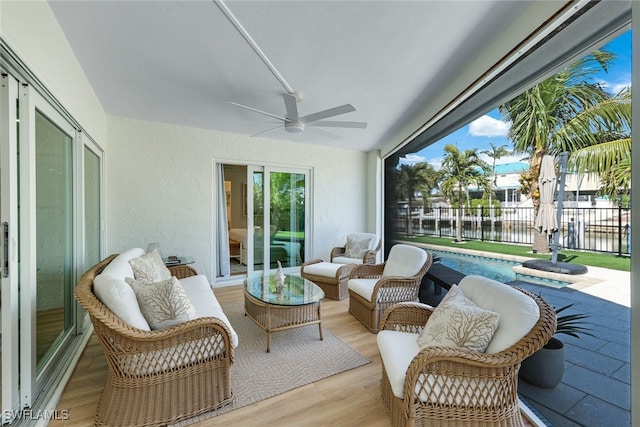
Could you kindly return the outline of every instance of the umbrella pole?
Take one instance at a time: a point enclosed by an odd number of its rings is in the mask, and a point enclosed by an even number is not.
[[[562,221],[563,205],[567,167],[567,163],[569,152],[563,152],[559,154],[559,177],[557,191],[556,190],[557,198],[557,221],[558,227],[555,231],[553,237],[553,241],[551,245],[552,255],[551,262],[556,265],[558,254],[562,246],[559,241],[560,237],[560,232]]]

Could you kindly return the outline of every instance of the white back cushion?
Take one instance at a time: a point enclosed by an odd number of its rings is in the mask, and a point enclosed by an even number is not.
[[[383,277],[390,276],[394,276],[409,277],[415,275],[425,263],[427,259],[427,252],[420,248],[414,246],[403,244],[396,244],[391,249],[383,271]]]
[[[94,293],[98,299],[118,317],[126,323],[141,330],[150,331],[150,328],[140,309],[133,289],[124,281],[124,277],[118,277],[102,273],[94,278],[93,287]]]
[[[480,307],[500,314],[500,320],[499,325],[485,353],[496,353],[504,350],[517,342],[532,329],[540,317],[538,304],[530,297],[510,286],[482,276],[470,275],[464,277],[458,285],[467,297]]]
[[[120,277],[123,281],[125,277],[129,277],[133,278],[134,274],[129,261],[145,254],[144,250],[140,248],[132,248],[120,254],[107,265],[101,273],[105,275],[115,277]]]

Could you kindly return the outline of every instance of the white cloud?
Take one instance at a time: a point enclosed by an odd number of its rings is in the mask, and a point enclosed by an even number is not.
[[[627,87],[631,87],[632,85],[631,81],[628,79],[625,80],[623,79],[616,82],[613,82],[604,80],[600,81],[600,84],[611,93],[616,94],[620,92],[623,89]]]
[[[469,128],[469,132],[472,136],[489,137],[496,137],[500,136],[503,137],[507,136],[509,128],[507,123],[501,120],[496,119],[487,115],[481,117],[470,123]]]
[[[401,158],[399,162],[401,164],[410,164],[410,165],[426,161],[426,158],[417,154],[408,154]]]

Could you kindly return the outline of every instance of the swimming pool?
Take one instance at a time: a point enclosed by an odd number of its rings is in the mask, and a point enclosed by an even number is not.
[[[428,249],[437,260],[443,265],[467,275],[479,275],[491,278],[497,281],[505,283],[515,280],[523,280],[534,283],[557,288],[565,287],[571,283],[526,275],[516,274],[512,267],[522,265],[517,262],[479,256],[438,250]]]

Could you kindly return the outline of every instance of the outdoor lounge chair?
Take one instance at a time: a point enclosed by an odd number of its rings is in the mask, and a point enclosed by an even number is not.
[[[370,233],[352,233],[347,236],[347,241],[344,246],[334,247],[330,254],[330,262],[337,264],[375,264],[377,252],[382,248],[382,241],[376,234]]]
[[[419,292],[421,281],[432,263],[432,255],[424,249],[404,244],[396,244],[391,249],[387,261],[380,264],[364,264],[356,266],[351,273],[347,286],[349,293],[349,312],[372,332],[377,333],[382,315],[387,308],[399,302],[410,301],[418,301]]]
[[[485,353],[458,347],[420,343],[419,336],[429,323],[436,308],[421,303],[403,303],[393,306],[384,314],[377,340],[382,362],[381,392],[394,426],[524,426],[517,393],[518,375],[521,361],[542,347],[554,333],[556,322],[554,309],[537,295],[479,276],[466,276],[460,283],[459,290],[479,308],[499,314],[499,324],[493,335],[486,338],[487,345]],[[439,322],[448,319],[440,317],[435,328],[441,336],[446,335]],[[462,317],[455,317],[453,329],[459,329]],[[475,332],[479,329],[474,324],[467,329]]]

